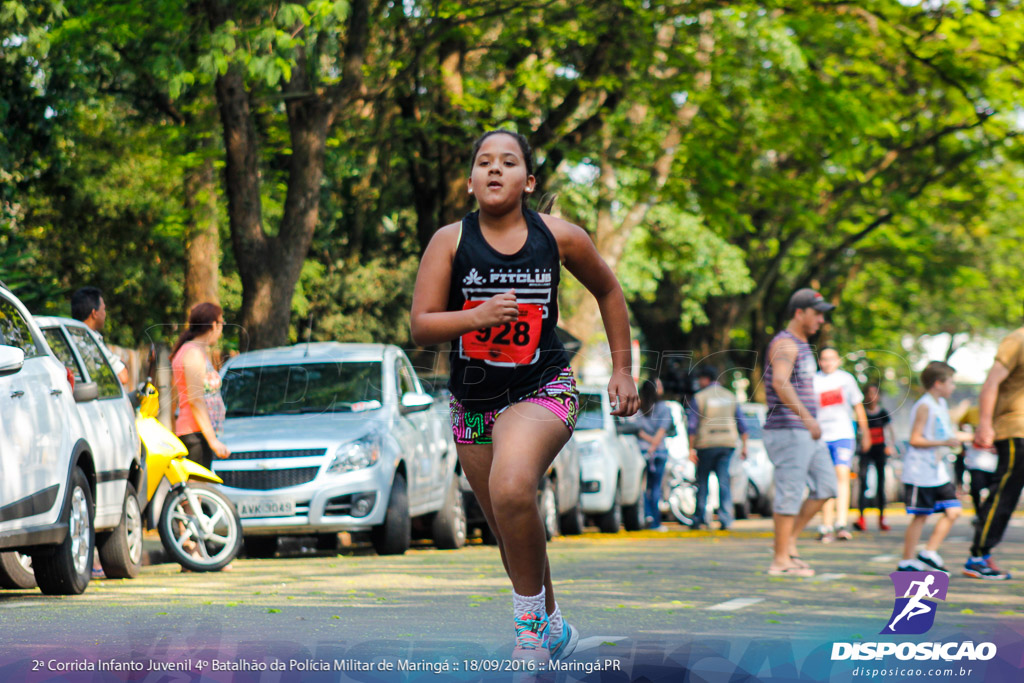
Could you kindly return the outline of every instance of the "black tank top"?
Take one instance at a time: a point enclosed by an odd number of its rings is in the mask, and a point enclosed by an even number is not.
[[[468,410],[487,411],[509,405],[554,379],[570,362],[567,352],[555,332],[558,316],[557,294],[561,264],[557,242],[537,212],[524,210],[528,231],[526,242],[516,254],[503,254],[487,243],[480,229],[478,212],[469,213],[462,221],[461,237],[453,261],[447,310],[466,310],[476,306],[496,295],[514,288],[519,309],[519,319],[515,322],[471,332],[453,341],[450,356],[451,375],[448,389]]]

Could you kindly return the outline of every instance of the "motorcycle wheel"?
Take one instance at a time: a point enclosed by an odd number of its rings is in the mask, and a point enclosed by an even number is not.
[[[164,504],[158,524],[158,530],[162,543],[173,559],[187,569],[197,572],[219,571],[237,556],[243,539],[241,522],[233,503],[212,485],[201,482],[192,482],[169,493]],[[191,510],[186,495],[190,492],[199,506],[199,510]]]
[[[697,488],[695,483],[689,482],[683,482],[671,488],[668,495],[669,507],[673,515],[679,523],[688,526],[692,526],[694,522],[694,515],[696,508],[696,496]]]

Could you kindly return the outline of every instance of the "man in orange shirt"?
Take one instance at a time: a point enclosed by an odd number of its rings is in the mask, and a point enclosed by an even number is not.
[[[979,424],[974,443],[978,448],[995,448],[998,458],[998,465],[994,474],[995,484],[987,499],[982,503],[971,549],[971,556],[966,563],[963,572],[967,577],[990,580],[1010,579],[1010,574],[998,568],[991,558],[990,552],[1001,540],[1024,486],[1024,326],[1009,334],[1000,344],[993,365],[981,390],[979,412]]]

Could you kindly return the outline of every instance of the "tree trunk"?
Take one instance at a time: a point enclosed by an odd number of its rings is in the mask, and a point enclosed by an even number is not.
[[[323,93],[317,91],[308,80],[305,55],[300,53],[291,79],[284,84],[291,150],[283,215],[277,236],[269,236],[263,228],[260,190],[259,145],[242,65],[235,63],[216,79],[216,94],[225,144],[225,176],[233,249],[243,286],[239,345],[243,351],[287,344],[293,296],[318,219],[327,134],[336,115],[363,98],[362,66],[364,62],[368,28],[368,5],[363,0],[351,2],[342,79]],[[228,21],[228,3],[209,0],[206,5],[213,27]]]
[[[204,302],[219,303],[219,287],[220,243],[217,213],[217,191],[212,159],[204,153],[210,143],[204,140],[195,145],[192,152],[199,152],[204,157],[197,166],[187,170],[185,178],[185,204],[187,216],[186,234],[185,310],[190,311],[196,304]]]

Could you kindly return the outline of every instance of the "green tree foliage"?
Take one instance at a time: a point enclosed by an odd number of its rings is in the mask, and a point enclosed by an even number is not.
[[[406,315],[417,258],[435,230],[472,208],[465,191],[471,141],[488,128],[504,126],[526,132],[536,148],[542,193],[558,194],[556,211],[585,227],[620,275],[645,344],[655,350],[762,349],[794,288],[814,285],[840,304],[830,336],[843,346],[899,350],[903,335],[944,330],[982,332],[1005,319],[1019,287],[1020,116],[1022,12],[1018,2],[895,3],[888,1],[719,3],[710,1],[432,0],[332,2],[68,0],[64,3],[4,3],[0,111],[0,193],[4,214],[4,277],[19,280],[41,308],[84,279],[98,279],[126,314],[117,337],[137,340],[154,321],[179,319],[189,208],[184,186],[190,169],[213,157],[222,191],[216,198],[226,218],[222,297],[232,319],[249,327],[255,346],[299,340],[311,315],[315,339],[408,341]],[[598,327],[584,292],[568,284],[563,294],[564,316],[584,337]]]

